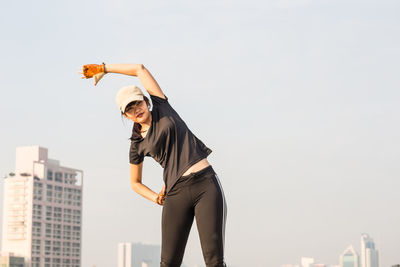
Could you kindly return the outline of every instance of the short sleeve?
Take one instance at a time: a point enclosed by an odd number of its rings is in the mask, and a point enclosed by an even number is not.
[[[168,99],[168,98],[165,94],[163,95],[167,98],[165,99],[154,95],[150,95],[150,98],[154,106],[155,105],[169,104]]]
[[[131,144],[129,154],[129,160],[131,164],[139,164],[144,160],[144,156],[139,154],[137,150],[136,144],[133,142],[131,142]]]

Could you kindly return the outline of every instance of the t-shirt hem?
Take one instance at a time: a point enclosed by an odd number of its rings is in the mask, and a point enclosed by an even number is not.
[[[130,164],[134,164],[137,165],[143,162],[145,160],[143,159],[141,160],[139,160],[141,161],[136,163],[136,162],[129,161]]]
[[[206,155],[189,162],[182,170],[184,170],[179,173],[178,172],[178,176],[172,185],[168,188],[166,193],[168,194],[168,193],[173,187],[177,181],[189,168],[203,159],[208,157],[209,153],[210,155],[212,151],[213,150],[209,149],[206,151]]]

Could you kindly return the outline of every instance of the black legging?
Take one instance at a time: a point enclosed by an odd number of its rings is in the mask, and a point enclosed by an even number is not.
[[[224,243],[225,223],[227,211],[225,197],[218,177],[211,165],[201,170],[181,177],[172,188],[167,195],[163,206],[162,217],[162,238],[161,267],[180,267],[181,265],[187,241],[194,218],[195,216],[201,244],[204,259],[207,267],[225,267],[224,258]]]

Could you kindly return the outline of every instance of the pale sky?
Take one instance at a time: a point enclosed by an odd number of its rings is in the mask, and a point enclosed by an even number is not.
[[[132,191],[129,185],[128,156],[131,124],[122,122],[114,100],[119,87],[140,83],[137,78],[108,73],[95,88],[92,80],[82,80],[77,72],[82,64],[93,63],[143,63],[153,74],[174,107],[197,137],[214,151],[208,158],[221,179],[228,204],[226,236],[226,260],[229,267],[278,267],[287,263],[298,264],[302,256],[313,257],[320,263],[338,264],[339,256],[351,243],[360,253],[360,237],[363,232],[370,234],[380,251],[381,266],[400,264],[399,242],[400,238],[400,163],[400,74],[400,5],[400,1],[308,0],[234,1],[103,1],[5,1],[0,10],[0,72],[1,78],[0,101],[0,176],[14,171],[16,146],[39,145],[49,149],[49,157],[60,160],[62,165],[84,170],[83,225],[83,266],[109,267],[117,264],[117,243],[125,241],[159,244],[161,240],[161,208]],[[162,169],[152,158],[145,158],[143,182],[156,192],[162,187]],[[195,264],[204,265],[195,223],[186,250],[184,261],[190,267]]]

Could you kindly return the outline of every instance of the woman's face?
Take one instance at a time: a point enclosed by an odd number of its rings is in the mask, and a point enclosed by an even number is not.
[[[148,108],[146,101],[142,100],[143,101],[134,101],[134,105],[128,105],[126,110],[124,114],[127,118],[135,122],[140,123],[147,122],[150,117],[151,114]]]

